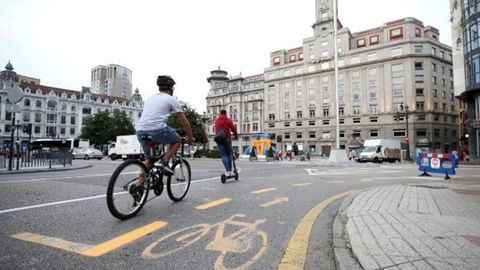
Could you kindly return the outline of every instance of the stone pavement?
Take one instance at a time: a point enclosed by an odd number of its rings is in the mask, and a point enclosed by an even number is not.
[[[334,223],[334,248],[337,264],[340,269],[480,269],[480,185],[464,185],[444,183],[432,183],[434,184],[382,186],[354,193],[344,200]]]

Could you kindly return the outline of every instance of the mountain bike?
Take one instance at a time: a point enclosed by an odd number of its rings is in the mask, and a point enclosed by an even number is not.
[[[127,160],[120,164],[113,173],[109,181],[106,197],[108,208],[112,215],[121,220],[125,220],[134,216],[138,213],[147,202],[161,195],[164,188],[164,176],[167,180],[166,188],[169,198],[175,202],[181,201],[186,195],[189,189],[191,181],[191,171],[190,164],[179,154],[174,155],[169,164],[174,173],[172,174],[166,172],[156,163],[163,158],[164,152],[157,149],[158,148],[153,137],[146,136],[141,139],[146,141],[155,162],[152,168],[149,171],[141,160]],[[157,196],[147,200],[150,189]],[[138,182],[140,177],[144,177],[145,181],[142,185]],[[182,138],[180,143],[184,144],[186,138]]]

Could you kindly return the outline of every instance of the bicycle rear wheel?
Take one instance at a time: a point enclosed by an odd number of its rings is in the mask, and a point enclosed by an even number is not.
[[[167,192],[170,199],[175,202],[181,201],[187,193],[189,189],[191,181],[191,169],[189,164],[185,159],[180,159],[175,161],[172,169],[174,171],[174,175],[168,176],[167,181]]]
[[[107,196],[106,196],[108,208],[112,215],[121,220],[124,220],[132,217],[138,213],[147,201],[149,189],[148,173],[145,165],[140,160],[127,160],[118,166],[111,177],[107,189]],[[138,180],[141,175],[145,175],[145,181],[143,185],[139,185]]]

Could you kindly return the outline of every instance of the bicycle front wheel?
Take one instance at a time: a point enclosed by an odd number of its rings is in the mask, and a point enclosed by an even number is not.
[[[167,191],[168,195],[172,201],[176,202],[180,201],[184,198],[188,191],[190,186],[191,180],[191,169],[189,164],[185,159],[180,159],[176,162],[175,162],[172,168],[175,174],[168,176],[167,181]]]
[[[112,215],[119,219],[124,220],[132,217],[138,213],[147,201],[149,186],[147,167],[140,160],[127,160],[121,164],[114,172],[110,179],[107,189],[107,196],[106,196],[108,208]],[[140,186],[139,179],[142,176],[146,177],[145,178],[144,184]]]

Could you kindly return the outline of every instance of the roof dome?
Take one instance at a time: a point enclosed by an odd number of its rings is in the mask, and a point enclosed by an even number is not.
[[[5,67],[5,70],[1,72],[0,73],[0,80],[11,81],[18,82],[18,77],[17,73],[13,71],[14,69],[12,65],[9,61]]]

